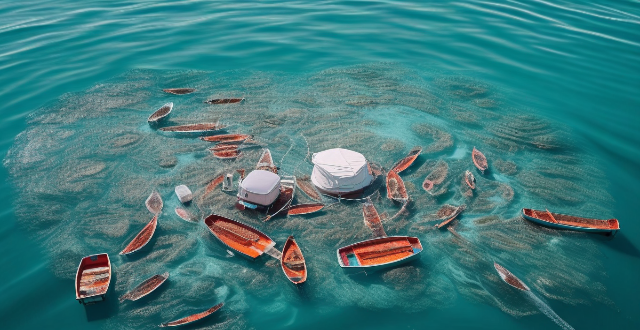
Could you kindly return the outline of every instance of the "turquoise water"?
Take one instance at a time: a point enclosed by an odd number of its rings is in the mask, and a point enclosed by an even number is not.
[[[2,148],[5,159],[1,234],[0,315],[7,328],[148,328],[226,301],[224,312],[193,327],[284,328],[362,326],[368,328],[484,327],[502,329],[556,327],[532,301],[499,281],[490,262],[498,261],[526,282],[565,322],[578,329],[639,327],[640,228],[632,211],[640,193],[640,111],[640,3],[628,1],[505,1],[417,2],[358,1],[221,3],[205,1],[155,3],[144,1],[17,1],[0,3],[0,100],[3,105]],[[198,212],[215,211],[255,224],[282,245],[288,234],[295,234],[313,271],[302,293],[291,287],[268,256],[251,262],[227,255],[202,224],[188,224],[171,214],[178,203],[171,189],[184,182],[197,193],[216,173],[240,166],[250,168],[260,154],[255,149],[235,163],[214,161],[199,142],[152,132],[144,122],[149,113],[169,101],[176,103],[174,121],[219,119],[234,125],[234,130],[251,132],[268,145],[284,172],[307,175],[312,167],[303,161],[308,148],[315,152],[334,146],[351,147],[387,167],[417,144],[426,149],[416,165],[403,174],[414,202],[407,215],[385,226],[387,233],[418,236],[425,247],[421,261],[384,273],[352,278],[344,275],[335,262],[335,248],[367,238],[359,204],[338,204],[317,216],[275,220],[266,224],[230,209],[234,197],[220,193],[192,208]],[[619,218],[623,230],[614,238],[548,231],[526,224],[516,216],[521,207],[553,208],[567,213]],[[73,276],[81,256],[105,251],[113,258],[115,276],[108,302],[84,308],[74,301]],[[159,189],[166,203],[152,247],[129,260],[116,254],[150,218],[142,203],[153,188]],[[467,198],[460,189],[460,173],[470,168],[469,154],[474,145],[487,154],[492,172],[486,176],[476,175],[481,193]],[[456,228],[465,241],[457,240],[447,231],[430,231],[429,215],[445,203],[469,205]],[[172,274],[166,287],[138,302],[118,305],[116,298],[145,278],[167,269]],[[437,167],[445,161],[449,174],[434,197],[419,189],[423,179]],[[208,107],[202,99],[243,95],[248,100],[237,107]],[[194,86],[200,91],[183,97],[164,95],[160,88]],[[374,200],[379,211],[393,214],[399,209],[382,196]],[[178,165],[168,170],[157,165],[174,157]],[[540,150],[535,143],[553,147]]]

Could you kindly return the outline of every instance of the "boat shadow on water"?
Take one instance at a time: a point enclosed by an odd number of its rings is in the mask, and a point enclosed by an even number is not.
[[[114,285],[117,281],[117,275],[115,271],[112,271],[111,280],[111,288],[108,290],[104,300],[96,303],[84,305],[85,313],[87,322],[101,321],[114,316],[118,312],[119,306],[118,296],[114,289],[115,285]]]
[[[625,233],[621,232],[613,236],[599,235],[595,235],[598,241],[601,241],[609,247],[619,252],[629,255],[633,257],[640,258],[640,250],[626,237]]]

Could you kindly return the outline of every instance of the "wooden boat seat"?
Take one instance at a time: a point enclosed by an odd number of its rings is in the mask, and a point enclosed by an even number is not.
[[[358,257],[363,260],[380,258],[392,255],[404,253],[413,253],[413,250],[411,246],[404,246],[400,247],[395,247],[383,250],[378,251],[364,252],[358,254]]]
[[[305,264],[304,260],[295,260],[293,261],[285,261],[284,263],[286,267],[292,270],[302,270],[305,268]]]

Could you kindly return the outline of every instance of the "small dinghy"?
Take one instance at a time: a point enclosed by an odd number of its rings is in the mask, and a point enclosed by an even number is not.
[[[466,170],[464,176],[466,184],[472,189],[475,189],[476,185],[476,180],[472,173],[468,170]]]
[[[234,159],[240,156],[241,152],[239,149],[231,149],[229,150],[225,150],[217,151],[213,152],[213,156],[216,158],[221,159]]]
[[[503,281],[515,288],[524,291],[530,291],[530,289],[519,279],[505,268],[495,262],[494,263],[494,267]]]
[[[159,214],[161,211],[163,207],[163,201],[161,197],[158,192],[154,190],[146,200],[145,203],[146,206],[149,211],[154,214]]]
[[[436,228],[441,228],[447,225],[466,209],[466,205],[464,204],[457,207],[456,207],[449,205],[444,206],[444,207],[439,210],[438,215],[441,215],[444,220],[440,223],[436,225]]]
[[[254,228],[237,221],[221,216],[215,214],[211,214],[205,219],[205,223],[213,235],[224,244],[228,247],[250,258],[254,259],[263,254],[265,250],[270,249],[275,246],[275,242],[265,234]]]
[[[197,220],[195,216],[185,209],[178,207],[176,208],[175,209],[175,213],[182,219],[189,222],[194,222]]]
[[[149,124],[156,124],[163,119],[167,118],[170,114],[172,110],[173,106],[173,102],[170,102],[165,104],[151,115],[148,119]]]
[[[239,144],[231,143],[222,143],[224,144],[219,144],[214,147],[208,149],[211,151],[215,153],[216,152],[223,151],[238,150],[240,146]]]
[[[160,327],[180,326],[194,322],[204,318],[219,310],[223,306],[223,302],[216,305],[203,312],[197,313],[177,320],[161,324]]]
[[[228,104],[237,103],[241,102],[245,100],[245,98],[223,98],[219,99],[214,99],[206,101],[205,102],[205,103],[210,104],[216,104],[214,105],[223,104]]]
[[[272,157],[271,153],[269,149],[265,148],[256,166],[256,170],[263,170],[272,172],[276,174],[278,173],[278,169],[275,164]]]
[[[126,255],[137,251],[143,248],[151,239],[156,229],[157,225],[157,215],[155,215],[151,221],[143,228],[125,248],[118,254],[122,255]]]
[[[104,300],[110,284],[111,276],[111,266],[108,254],[104,253],[84,257],[81,261],[77,270],[75,285],[76,293],[76,300],[83,304],[90,304]]]
[[[596,232],[608,234],[615,234],[620,228],[618,220],[614,218],[605,220],[585,218],[549,212],[548,210],[543,211],[523,208],[522,211],[522,215],[525,219],[544,226],[557,229],[563,229],[586,232]]]
[[[289,215],[301,215],[308,214],[319,211],[319,210],[323,209],[325,205],[321,203],[310,203],[308,204],[303,204],[293,205],[288,208],[287,213]]]
[[[475,166],[480,170],[483,175],[486,169],[487,171],[488,165],[487,160],[485,156],[478,150],[474,147],[472,153],[472,159]]]
[[[409,198],[405,185],[403,181],[398,174],[394,171],[389,171],[387,175],[386,181],[387,189],[387,197],[392,200],[399,202],[407,202]]]
[[[382,225],[380,217],[375,207],[369,197],[363,205],[363,216],[365,225],[370,228],[374,237],[385,237],[387,236]]]
[[[175,126],[165,127],[159,129],[162,131],[168,132],[185,133],[206,133],[218,131],[223,129],[227,127],[226,125],[217,123],[198,123],[194,124],[191,124]]]
[[[196,89],[190,88],[173,88],[169,89],[163,89],[163,91],[170,94],[179,95],[183,95],[192,93],[196,91]]]
[[[307,280],[307,269],[304,257],[303,258],[302,252],[295,240],[293,236],[289,236],[282,250],[281,263],[282,270],[290,281],[296,285],[301,284]]]
[[[307,176],[306,176],[302,178],[296,176],[296,184],[298,188],[302,191],[310,198],[316,201],[321,201],[322,199],[319,192],[315,189],[315,187],[311,182],[309,177]]]
[[[243,134],[224,134],[222,135],[218,135],[202,137],[200,139],[204,141],[211,142],[242,142],[248,139],[252,138],[252,136],[251,135]]]
[[[422,148],[418,146],[416,146],[410,151],[408,155],[394,165],[391,170],[397,172],[395,173],[399,173],[410,167],[420,154],[422,150]]]
[[[211,181],[208,184],[205,189],[204,196],[205,196],[215,189],[215,188],[223,182],[225,178],[225,174],[221,174],[219,175]]]
[[[418,238],[405,236],[393,236],[389,237],[383,237],[367,240],[343,247],[337,250],[337,256],[339,265],[345,270],[376,270],[395,266],[419,258],[423,248]]]
[[[123,295],[119,298],[120,302],[127,300],[135,301],[149,294],[155,290],[167,280],[169,276],[169,272],[166,272],[162,274],[155,275],[141,283],[132,290]]]

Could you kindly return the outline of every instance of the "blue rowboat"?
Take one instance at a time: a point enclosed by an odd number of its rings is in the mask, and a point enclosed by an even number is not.
[[[549,212],[548,210],[543,211],[524,208],[522,210],[522,215],[525,219],[550,228],[572,230],[577,231],[603,233],[611,235],[616,233],[620,229],[618,220],[614,218],[605,220],[585,218]]]
[[[423,248],[418,238],[405,236],[393,236],[389,237],[381,237],[363,241],[337,249],[337,256],[339,265],[345,270],[355,270],[359,271],[366,270],[379,270],[399,265],[419,258]]]

